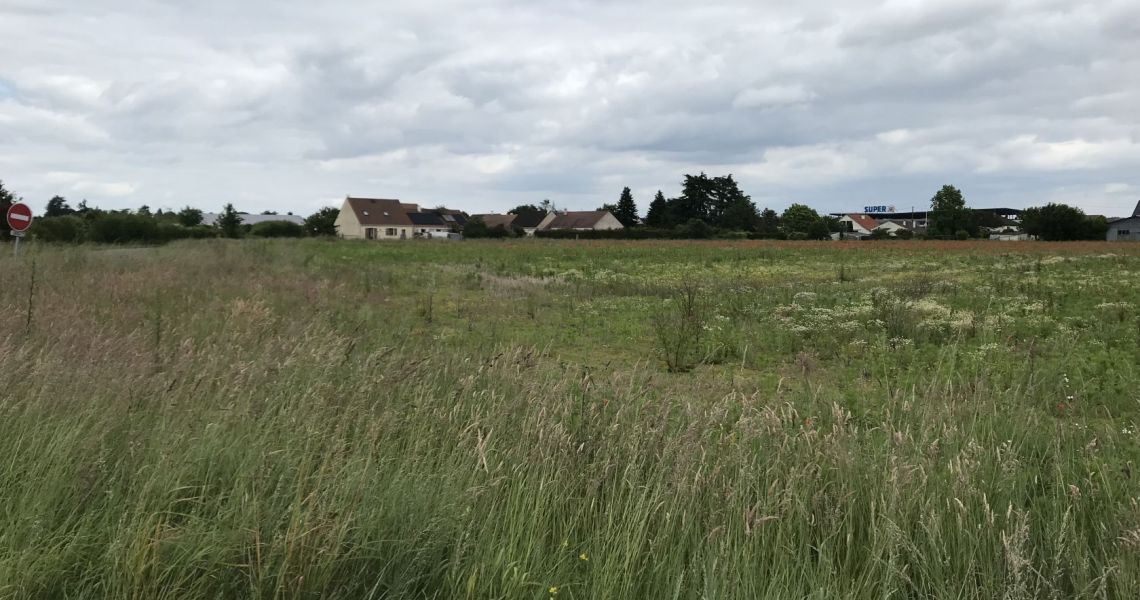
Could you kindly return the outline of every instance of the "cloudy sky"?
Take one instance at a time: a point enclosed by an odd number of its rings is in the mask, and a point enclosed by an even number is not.
[[[708,0],[452,0],[324,2],[281,0],[0,0],[0,181],[38,208],[55,193],[105,207],[216,208],[229,201],[242,210],[311,212],[348,194],[399,199],[481,212],[549,198],[561,207],[589,209],[614,200],[629,185],[643,210],[657,188],[676,195],[684,173],[735,174],[758,205],[780,209],[799,201],[826,211],[859,210],[866,205],[923,206],[944,182],[961,186],[971,206],[1028,206],[1053,201],[1071,202],[1094,214],[1128,214],[1140,198],[1140,3],[1135,0]]]

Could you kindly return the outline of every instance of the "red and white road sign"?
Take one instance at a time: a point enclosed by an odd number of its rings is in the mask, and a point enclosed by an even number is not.
[[[21,203],[15,203],[8,208],[7,215],[7,222],[10,228],[14,232],[24,232],[30,227],[33,217],[31,209],[25,204]]]

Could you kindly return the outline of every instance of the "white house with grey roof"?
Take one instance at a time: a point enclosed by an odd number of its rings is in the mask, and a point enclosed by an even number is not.
[[[1132,216],[1113,220],[1108,223],[1107,241],[1140,241],[1140,203],[1139,201]]]

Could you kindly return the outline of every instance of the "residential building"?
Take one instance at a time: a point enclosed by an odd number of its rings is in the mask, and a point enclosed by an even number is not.
[[[433,239],[449,239],[449,234],[454,231],[452,225],[444,219],[443,215],[431,212],[411,212],[406,214],[413,225],[413,236],[418,238]]]
[[[483,214],[479,215],[474,215],[473,218],[480,218],[489,229],[493,229],[499,227],[510,230],[517,216],[513,214]]]
[[[1124,218],[1111,220],[1108,224],[1107,241],[1140,241],[1140,203],[1139,201],[1132,216]]]
[[[600,230],[615,230],[624,228],[621,222],[608,211],[570,211],[557,213],[555,217],[542,229],[549,230],[575,230],[579,231]]]
[[[409,216],[405,205],[394,199],[379,199],[347,197],[342,205],[340,212],[335,222],[339,236],[346,239],[366,239],[370,240],[407,239],[414,236],[415,226]]]
[[[879,225],[874,230],[884,231],[891,235],[897,235],[900,230],[913,231],[910,227],[905,226],[901,221],[893,220],[887,220],[879,221]]]
[[[838,220],[841,225],[845,229],[843,237],[852,238],[860,238],[870,236],[873,231],[880,226],[880,222],[866,214],[851,213],[842,215]]]
[[[556,218],[556,214],[552,212],[548,213],[535,212],[519,215],[512,221],[511,226],[524,232],[526,236],[534,236],[536,231],[544,229]]]

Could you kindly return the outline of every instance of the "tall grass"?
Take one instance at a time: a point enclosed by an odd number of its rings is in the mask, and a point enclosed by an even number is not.
[[[729,290],[712,288],[707,310],[730,313],[755,358],[673,374],[654,356],[656,299],[648,285],[614,276],[632,255],[642,270],[665,273],[689,260],[712,261],[746,246],[694,245],[696,257],[614,244],[534,243],[511,246],[410,244],[373,249],[354,244],[216,241],[121,253],[37,248],[35,320],[24,324],[31,261],[0,262],[0,330],[0,597],[503,598],[1140,598],[1140,509],[1136,476],[1136,325],[1070,287],[1063,264],[1042,270],[1067,333],[1053,335],[1038,311],[974,338],[920,335],[931,319],[903,293],[874,305],[867,276],[829,288],[831,248],[789,251]],[[765,289],[780,283],[814,291],[795,322],[821,323],[846,303],[872,302],[860,352],[825,352],[834,339],[774,319],[786,295]],[[1020,261],[1008,277],[1028,277],[1034,257],[930,256],[917,251],[916,260],[937,260],[958,285],[975,285],[998,262]],[[880,281],[913,281],[907,264],[886,268],[875,253],[845,259],[881,265]],[[1112,280],[1119,267],[1080,258],[1088,285]],[[982,300],[947,289],[937,299],[984,317]],[[474,276],[454,260],[497,265]],[[544,308],[535,315],[517,308],[541,295]],[[811,370],[795,362],[804,351],[819,356]],[[1115,290],[1133,302],[1140,289]],[[910,345],[886,344],[913,333]]]

